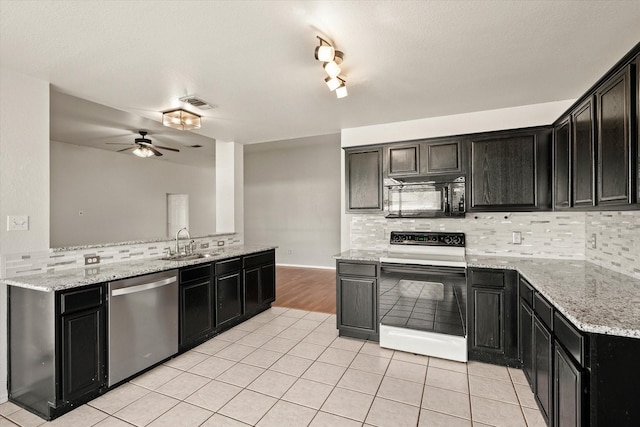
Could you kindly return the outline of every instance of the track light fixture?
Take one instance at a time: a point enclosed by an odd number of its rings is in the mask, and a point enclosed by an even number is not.
[[[325,80],[325,82],[331,91],[336,91],[336,97],[341,98],[348,96],[344,79],[339,77],[341,70],[340,64],[342,63],[344,56],[343,52],[337,50],[327,41],[319,36],[317,36],[320,44],[316,47],[314,56],[316,60],[323,62],[323,68],[328,76]]]

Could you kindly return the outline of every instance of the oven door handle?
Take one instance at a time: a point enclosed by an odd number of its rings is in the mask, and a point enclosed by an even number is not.
[[[381,273],[399,273],[403,274],[407,273],[416,274],[432,274],[436,273],[441,274],[452,274],[465,275],[465,267],[430,266],[405,265],[399,264],[389,264],[381,263]]]

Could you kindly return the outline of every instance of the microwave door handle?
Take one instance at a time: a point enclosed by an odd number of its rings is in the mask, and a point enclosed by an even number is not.
[[[449,187],[445,185],[445,186],[442,187],[443,203],[443,213],[448,214],[450,210],[449,207]]]

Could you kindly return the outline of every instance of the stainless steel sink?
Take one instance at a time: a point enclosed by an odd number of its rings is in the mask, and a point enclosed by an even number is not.
[[[212,253],[198,253],[196,254],[179,254],[162,257],[161,260],[172,261],[186,261],[212,257],[218,254]]]

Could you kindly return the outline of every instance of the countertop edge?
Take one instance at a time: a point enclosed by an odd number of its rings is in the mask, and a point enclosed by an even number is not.
[[[228,253],[224,253],[214,256],[185,261],[168,261],[162,260],[158,257],[141,259],[134,261],[127,261],[103,265],[105,269],[125,268],[121,273],[115,271],[105,275],[88,276],[83,279],[74,278],[70,283],[52,285],[50,286],[38,283],[48,277],[55,279],[55,275],[84,274],[86,268],[78,268],[60,271],[56,273],[0,279],[0,283],[10,286],[45,292],[53,292],[133,277],[162,271],[166,271],[200,264],[209,263],[231,258],[277,249],[277,246],[263,246],[247,247],[241,246],[227,248]],[[136,266],[140,263],[145,263],[145,266]],[[126,267],[134,265],[131,270]]]

